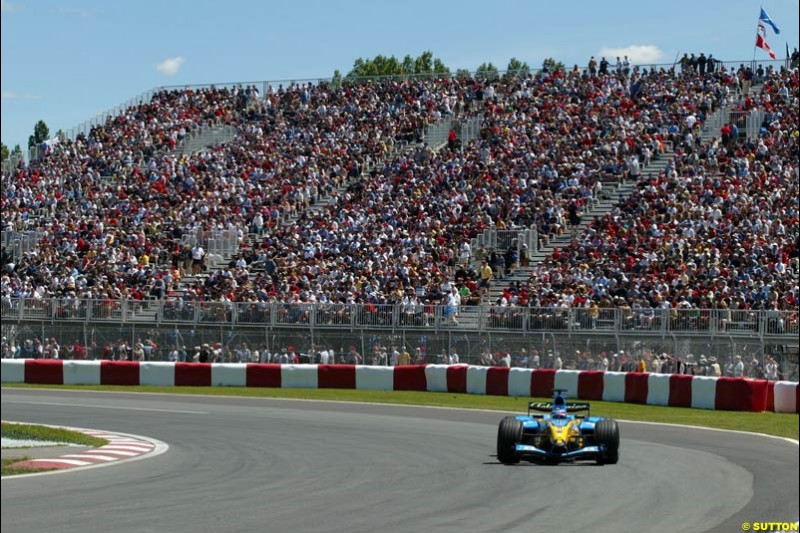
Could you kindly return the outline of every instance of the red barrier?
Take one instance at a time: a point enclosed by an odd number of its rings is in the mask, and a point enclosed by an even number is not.
[[[672,407],[685,407],[690,408],[692,403],[692,375],[674,374],[670,376],[670,381],[669,400],[668,405]]]
[[[356,369],[355,365],[326,365],[322,364],[317,366],[318,376],[318,388],[351,389],[356,389]]]
[[[720,377],[717,382],[717,386],[715,400],[715,410],[743,411],[762,412],[766,410],[767,404],[767,394],[768,384],[767,380],[756,380],[740,378]]]
[[[29,359],[25,361],[25,383],[38,384],[52,384],[63,385],[63,369],[62,360],[44,359],[37,360]]]
[[[448,392],[455,393],[467,393],[467,375],[468,365],[459,365],[457,366],[450,366],[447,370],[447,384]]]
[[[175,364],[175,386],[211,386],[211,363],[181,363],[179,362]]]
[[[600,371],[582,371],[578,377],[578,398],[585,400],[602,400],[604,388],[604,372]]]
[[[537,369],[532,372],[531,385],[531,397],[541,397],[550,398],[553,394],[554,384],[556,369]]]
[[[393,386],[393,390],[398,391],[427,391],[427,381],[425,373],[425,369],[426,365],[412,365],[410,366],[400,366],[394,367]]]
[[[486,384],[486,395],[503,396],[508,396],[508,381],[510,370],[510,368],[504,367],[491,367],[487,369]]]
[[[768,382],[767,396],[767,400],[766,411],[769,412],[775,412],[774,399],[774,390],[775,382],[773,381]]]
[[[246,387],[262,387],[281,388],[282,381],[281,376],[281,364],[263,364],[253,363],[247,364],[246,373]]]
[[[138,361],[115,361],[103,360],[100,364],[100,383],[103,385],[123,385],[138,386],[140,383],[140,369]]]
[[[625,377],[625,403],[631,403],[646,404],[647,402],[649,382],[649,373],[628,373]]]

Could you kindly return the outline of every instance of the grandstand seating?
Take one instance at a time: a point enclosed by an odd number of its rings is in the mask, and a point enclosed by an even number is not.
[[[194,301],[400,305],[410,307],[453,302],[463,325],[477,324],[488,310],[464,305],[473,298],[449,294],[465,285],[476,295],[481,260],[496,253],[494,290],[473,302],[508,306],[690,309],[797,309],[798,231],[797,70],[767,73],[763,90],[746,97],[731,90],[736,71],[720,71],[702,76],[652,69],[629,78],[619,72],[594,77],[580,72],[554,72],[484,81],[467,78],[289,86],[261,95],[253,88],[163,91],[73,140],[56,143],[40,161],[2,173],[3,231],[37,235],[37,245],[2,256],[2,298],[126,300],[142,302],[135,310],[147,320],[147,300],[170,300],[177,309]],[[733,109],[764,109],[764,133],[758,141],[723,139],[703,124]],[[538,241],[526,250],[516,240],[516,259],[507,249],[479,250],[475,245],[485,232],[534,230]],[[193,271],[192,248],[203,247],[205,271]],[[443,142],[443,132],[464,127],[460,143]]]

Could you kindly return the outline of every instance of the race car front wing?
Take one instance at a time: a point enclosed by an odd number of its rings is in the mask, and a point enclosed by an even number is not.
[[[516,454],[520,459],[529,460],[593,460],[605,453],[603,446],[586,446],[578,450],[558,452],[544,450],[531,445],[523,444],[516,444]]]

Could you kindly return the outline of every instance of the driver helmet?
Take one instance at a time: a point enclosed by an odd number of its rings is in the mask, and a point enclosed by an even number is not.
[[[559,407],[554,410],[552,416],[557,419],[563,419],[567,417],[567,411],[564,407]]]

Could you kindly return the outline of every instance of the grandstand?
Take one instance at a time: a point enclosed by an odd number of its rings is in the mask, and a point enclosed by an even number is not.
[[[566,364],[577,366],[587,354],[635,352],[651,361],[666,353],[672,357],[754,355],[763,368],[766,354],[778,355],[787,377],[796,371],[798,279],[798,70],[767,63],[747,95],[739,87],[744,67],[733,63],[703,75],[671,66],[591,75],[586,70],[544,72],[489,80],[470,78],[381,79],[341,83],[254,83],[155,90],[51,144],[39,158],[3,170],[2,330],[10,351],[12,338],[77,338],[84,346],[94,344],[135,343],[143,330],[163,348],[151,357],[168,358],[169,347],[206,343],[299,346],[310,355],[321,346],[357,346],[365,354],[408,345],[426,357],[459,349],[475,360],[500,351],[563,353]],[[480,286],[484,262],[493,272],[489,287]],[[741,135],[732,138],[729,124],[736,123]]]

